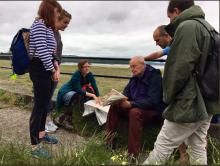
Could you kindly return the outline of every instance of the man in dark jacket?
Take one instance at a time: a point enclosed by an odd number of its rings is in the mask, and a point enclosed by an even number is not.
[[[188,145],[190,154],[189,153],[190,164],[197,165],[207,165],[206,139],[207,133],[213,113],[214,114],[219,114],[220,110],[220,99],[210,101],[204,98],[201,93],[195,77],[195,68],[198,63],[199,72],[204,70],[210,44],[210,34],[200,22],[191,19],[198,18],[207,25],[211,29],[213,28],[204,20],[205,14],[199,6],[195,5],[193,0],[170,0],[167,12],[171,22],[166,28],[167,31],[173,38],[170,49],[165,66],[163,82],[163,100],[168,105],[163,114],[165,120],[162,128],[158,136],[153,150],[143,164],[148,164],[152,165],[157,164],[164,164],[169,158],[172,153],[174,148],[178,147],[183,141],[186,141]]]
[[[127,100],[123,100],[118,103],[111,105],[108,115],[106,125],[107,142],[110,146],[114,146],[115,135],[117,128],[118,123],[122,117],[127,117],[129,120],[129,125],[128,148],[128,152],[135,157],[137,157],[140,151],[141,138],[143,130],[143,125],[150,122],[157,116],[161,116],[164,106],[162,102],[162,79],[161,75],[160,70],[144,64],[144,57],[140,57],[136,56],[130,60],[130,66],[133,76],[125,88],[123,93],[127,98]]]

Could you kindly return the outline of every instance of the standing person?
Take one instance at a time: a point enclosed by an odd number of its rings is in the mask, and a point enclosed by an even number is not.
[[[174,148],[178,147],[184,140],[187,140],[189,151],[190,164],[196,164],[207,165],[207,161],[206,138],[211,119],[213,114],[219,114],[220,110],[220,101],[219,99],[211,101],[202,97],[198,84],[196,80],[194,70],[197,64],[199,64],[199,70],[203,71],[209,50],[211,37],[209,33],[203,25],[192,18],[198,18],[204,23],[205,14],[199,6],[195,5],[193,0],[170,0],[167,12],[171,22],[166,28],[167,31],[173,38],[169,54],[165,66],[163,84],[164,96],[164,100],[168,105],[163,114],[165,120],[162,128],[158,136],[153,150],[143,164],[164,164],[169,158],[172,153]],[[214,29],[207,23],[206,23],[209,29]]]
[[[68,26],[72,17],[66,10],[62,9],[61,13],[55,26],[54,36],[56,40],[57,44],[57,49],[56,53],[55,58],[57,62],[56,65],[55,63],[56,68],[59,72],[60,74],[60,67],[62,56],[63,42],[62,44],[61,36],[59,30],[64,31]],[[51,118],[51,112],[53,108],[52,105],[52,101],[51,101],[48,109],[48,113],[45,127],[45,131],[48,132],[54,132],[56,131],[58,127],[54,124]],[[55,82],[52,82],[52,86],[50,95],[50,99],[52,99],[52,97],[57,86],[58,82],[57,81],[53,81]]]
[[[165,25],[161,25],[156,28],[153,34],[154,41],[155,41],[157,46],[158,44],[162,49],[162,50],[155,52],[152,53],[146,56],[145,55],[145,60],[151,60],[159,58],[165,55],[169,55],[170,48],[169,44],[170,45],[172,39],[168,33],[166,32],[165,27],[166,27]],[[186,151],[186,145],[184,143],[179,146],[180,158],[180,162],[183,164],[187,162],[188,160],[187,154]],[[219,121],[219,115],[214,115],[211,122],[210,127],[215,126]]]
[[[33,58],[30,65],[29,72],[30,78],[33,83],[34,97],[34,105],[32,113],[30,119],[30,133],[31,143],[33,147],[32,155],[39,157],[49,157],[51,156],[42,146],[41,142],[55,144],[59,141],[54,137],[50,136],[45,133],[45,125],[47,114],[48,107],[50,100],[50,93],[52,86],[51,86],[53,81],[59,81],[59,76],[58,71],[55,70],[54,61],[54,56],[56,53],[56,41],[54,37],[53,30],[55,30],[55,23],[62,9],[59,3],[55,0],[43,0],[40,5],[38,12],[38,16],[33,23],[30,29],[29,46],[29,53]]]
[[[160,118],[162,112],[164,108],[164,105],[162,101],[162,79],[161,75],[160,70],[144,64],[144,57],[136,56],[130,59],[130,65],[131,71],[133,75],[129,82],[125,88],[123,93],[128,99],[115,104],[111,105],[110,109],[108,113],[106,125],[105,124],[106,140],[107,144],[114,149],[116,142],[116,137],[115,137],[118,126],[121,119],[126,119],[129,121],[128,152],[133,157],[137,158],[140,152],[141,146],[141,142],[143,131],[144,125],[148,125],[159,116]]]
[[[159,26],[154,30],[153,34],[153,38],[156,43],[156,45],[159,45],[162,49],[162,50],[154,52],[144,57],[145,62],[146,61],[155,59],[160,58],[165,55],[168,55],[170,48],[169,46],[172,39],[169,34],[168,34],[164,28],[167,26],[165,25],[161,25]]]
[[[88,60],[84,59],[85,60],[80,60],[78,64],[78,70],[74,72],[70,80],[61,87],[58,92],[56,106],[59,112],[62,105],[68,106],[69,104],[76,105],[76,101],[80,100],[79,101],[81,105],[82,104],[87,101],[91,99],[95,100],[96,104],[101,104],[100,96],[96,81],[93,75],[90,71],[90,65]],[[73,129],[72,122],[72,112],[65,112],[59,116],[55,119],[55,123],[66,128],[67,129]]]
[[[160,25],[154,30],[153,34],[153,38],[156,43],[156,45],[158,45],[163,49],[159,51],[157,51],[152,53],[147,56],[144,57],[145,60],[151,60],[159,58],[165,55],[168,55],[170,50],[170,44],[172,39],[170,35],[167,33],[165,29],[166,25]],[[183,142],[179,147],[180,158],[180,162],[181,164],[185,164],[188,160],[186,149],[186,146]]]

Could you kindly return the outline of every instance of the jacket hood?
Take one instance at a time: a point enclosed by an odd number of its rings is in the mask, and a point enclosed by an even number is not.
[[[180,15],[175,18],[172,22],[165,27],[165,30],[169,33],[172,38],[179,24],[183,22],[184,21],[189,20],[195,18],[203,18],[203,19],[205,18],[205,14],[201,8],[200,6],[194,5],[180,13]]]

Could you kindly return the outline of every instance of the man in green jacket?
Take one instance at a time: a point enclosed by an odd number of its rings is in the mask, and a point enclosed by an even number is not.
[[[170,46],[170,51],[165,66],[163,84],[163,100],[168,106],[164,111],[163,116],[165,119],[163,126],[158,136],[153,150],[143,164],[148,164],[152,165],[157,164],[164,164],[168,160],[174,149],[178,147],[183,141],[187,142],[190,154],[189,153],[190,164],[199,164],[206,165],[207,163],[206,141],[207,131],[209,127],[212,115],[220,113],[220,99],[210,101],[202,97],[198,84],[195,77],[195,68],[198,63],[198,70],[203,71],[204,69],[211,38],[209,33],[202,24],[197,21],[191,19],[198,18],[203,22],[211,29],[212,27],[204,20],[205,14],[199,6],[195,5],[193,0],[170,0],[167,12],[171,22],[166,28],[167,31],[173,38],[172,42]]]

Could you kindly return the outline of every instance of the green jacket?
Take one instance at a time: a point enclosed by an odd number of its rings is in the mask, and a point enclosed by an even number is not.
[[[84,78],[79,70],[75,71],[77,72],[74,72],[70,80],[61,87],[58,92],[56,103],[56,107],[57,111],[60,111],[60,107],[62,106],[62,99],[65,93],[66,94],[68,92],[73,91],[77,92],[80,96],[81,95],[85,96],[86,92],[87,91],[82,90],[82,86],[85,84],[86,84],[90,83],[94,90],[97,97],[100,96],[99,91],[97,86],[96,81],[92,73],[90,71]]]
[[[208,31],[197,21],[191,19],[194,18],[199,18],[204,21],[205,15],[201,8],[195,5],[185,10],[170,23],[166,28],[172,34],[170,35],[174,34],[170,49],[169,55],[167,58],[164,71],[163,86],[164,91],[163,96],[164,101],[168,106],[163,113],[163,117],[168,120],[181,123],[189,123],[198,121],[207,118],[209,114],[215,114],[220,113],[220,100],[214,101],[208,101],[203,99],[198,86],[195,76],[194,72],[196,64],[198,64],[199,71],[203,71],[205,64],[210,41],[210,35]],[[210,24],[208,28],[211,28]]]

